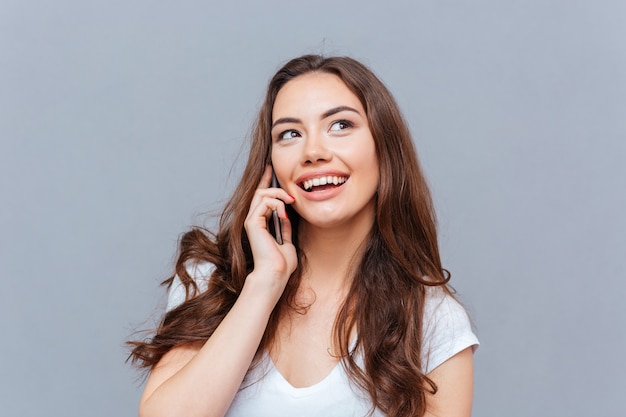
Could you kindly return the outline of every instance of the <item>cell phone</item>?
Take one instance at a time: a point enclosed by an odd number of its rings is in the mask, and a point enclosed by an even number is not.
[[[272,210],[272,220],[269,227],[270,231],[276,239],[277,243],[281,245],[283,244],[282,233],[282,227],[280,219],[277,210]],[[272,171],[271,188],[279,188],[279,184],[274,171],[272,167]]]

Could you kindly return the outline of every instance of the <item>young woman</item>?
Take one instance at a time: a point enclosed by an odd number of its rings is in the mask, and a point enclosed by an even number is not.
[[[254,130],[248,162],[240,183],[222,214],[217,234],[196,228],[183,236],[175,276],[171,278],[168,311],[152,339],[133,343],[132,360],[151,371],[140,404],[140,416],[431,416],[470,416],[473,385],[473,350],[478,345],[467,316],[446,287],[449,277],[441,264],[431,198],[406,125],[389,91],[365,66],[350,58],[305,55],[289,62],[272,78]],[[275,211],[279,216],[282,230],[276,239],[268,226]],[[273,166],[280,187],[270,187]]]

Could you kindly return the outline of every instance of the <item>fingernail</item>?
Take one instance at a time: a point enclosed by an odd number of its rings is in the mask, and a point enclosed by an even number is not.
[[[289,194],[289,198],[290,196],[295,202],[295,197]]]

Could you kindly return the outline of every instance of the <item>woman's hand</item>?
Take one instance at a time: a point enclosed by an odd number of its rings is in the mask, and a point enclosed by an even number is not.
[[[253,198],[244,225],[250,244],[254,260],[254,270],[247,278],[247,282],[252,281],[259,285],[271,290],[278,300],[290,276],[297,266],[297,257],[295,248],[292,242],[292,228],[286,212],[285,203],[290,204],[296,200],[281,188],[270,188],[272,171],[269,165],[265,171]],[[278,213],[282,226],[283,245],[278,244],[268,229],[268,221],[275,209]]]
[[[254,257],[254,271],[248,275],[245,284],[236,302],[211,336],[202,346],[178,346],[169,351],[152,370],[144,391],[140,405],[140,416],[224,416],[241,385],[257,350],[273,308],[279,299],[290,276],[297,266],[296,250],[291,240],[291,225],[285,212],[285,203],[291,204],[295,200],[280,188],[270,188],[271,170],[268,166],[252,200],[249,212],[244,224]],[[277,210],[282,222],[283,245],[279,245],[269,232],[267,222],[273,210]]]

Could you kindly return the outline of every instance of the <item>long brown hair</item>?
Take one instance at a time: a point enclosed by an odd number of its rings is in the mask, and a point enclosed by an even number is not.
[[[419,164],[409,130],[390,92],[368,68],[352,58],[306,55],[287,62],[272,78],[254,128],[248,161],[239,184],[220,217],[219,229],[216,234],[204,229],[196,228],[183,235],[175,271],[187,290],[187,301],[167,313],[153,338],[128,343],[133,347],[130,357],[135,364],[145,368],[153,368],[166,352],[175,346],[206,341],[233,305],[243,287],[245,278],[253,270],[253,258],[243,225],[255,190],[270,159],[272,110],[277,94],[284,85],[295,77],[312,72],[322,72],[337,75],[359,99],[365,109],[379,160],[380,182],[376,200],[375,221],[361,258],[356,267],[350,290],[336,318],[333,336],[344,366],[353,381],[369,393],[375,406],[389,416],[419,416],[425,413],[427,391],[436,392],[436,386],[422,373],[422,320],[426,287],[440,285],[446,292],[449,275],[442,267],[438,248],[435,213],[428,187]],[[285,309],[296,308],[295,297],[302,271],[301,261],[270,318],[253,365],[270,345],[276,333],[279,318]],[[186,270],[190,262],[209,262],[215,265],[207,290],[201,292]],[[299,248],[297,235],[299,215],[288,206],[294,233],[293,240],[302,261],[303,255]],[[357,329],[356,343],[350,340],[351,329]],[[164,283],[171,284],[173,277]]]

